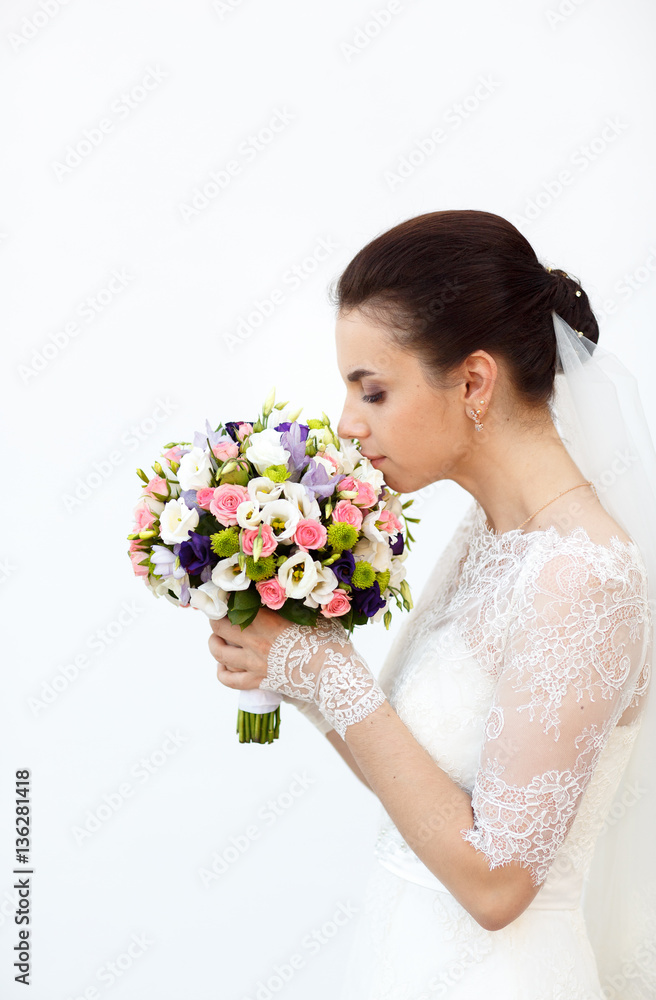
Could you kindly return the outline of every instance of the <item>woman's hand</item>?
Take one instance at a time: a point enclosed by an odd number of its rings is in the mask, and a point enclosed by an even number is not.
[[[221,619],[210,619],[212,634],[208,641],[210,652],[217,661],[217,679],[227,687],[239,690],[259,688],[261,682],[267,673],[267,659],[271,646],[276,638],[292,624],[274,611],[265,607],[261,607],[251,624],[242,631],[239,625],[232,625],[227,616]]]

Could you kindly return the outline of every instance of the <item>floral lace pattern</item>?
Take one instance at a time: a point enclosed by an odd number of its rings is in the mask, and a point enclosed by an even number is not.
[[[462,831],[463,838],[485,854],[491,868],[516,861],[530,868],[533,884],[542,884],[559,846],[563,843],[608,737],[633,699],[643,668],[650,621],[645,575],[631,545],[612,538],[610,547],[593,543],[581,527],[565,536],[558,536],[530,554],[510,620],[493,703],[488,716],[480,766],[472,793],[475,828]],[[500,738],[504,740],[502,753],[497,749]]]
[[[273,643],[268,654],[266,676],[260,683],[260,688],[268,688],[301,700],[315,703],[320,713],[344,740],[347,727],[360,721],[385,702],[385,695],[364,660],[352,645],[343,626],[333,620],[312,626],[292,624],[279,635]]]

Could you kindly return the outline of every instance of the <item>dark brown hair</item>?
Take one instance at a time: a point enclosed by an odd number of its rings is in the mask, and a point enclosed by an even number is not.
[[[386,329],[398,344],[418,354],[431,381],[444,386],[446,376],[477,348],[504,357],[517,394],[526,405],[540,407],[551,400],[556,369],[556,344],[551,309],[595,344],[600,332],[587,295],[576,279],[559,269],[548,270],[538,259],[528,240],[508,221],[497,214],[475,210],[448,210],[424,214],[407,220],[376,237],[355,255],[329,292],[331,303],[344,313],[357,307]]]

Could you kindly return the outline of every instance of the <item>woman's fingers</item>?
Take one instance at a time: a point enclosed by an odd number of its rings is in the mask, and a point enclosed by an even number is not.
[[[263,675],[258,657],[253,651],[241,646],[234,645],[227,641],[221,636],[212,633],[208,640],[208,645],[212,656],[224,666],[228,671],[239,672],[248,672],[256,676],[256,685]]]
[[[238,690],[253,689],[259,687],[259,678],[252,674],[246,671],[242,671],[228,670],[219,662],[217,666],[217,678],[221,683],[230,688]]]

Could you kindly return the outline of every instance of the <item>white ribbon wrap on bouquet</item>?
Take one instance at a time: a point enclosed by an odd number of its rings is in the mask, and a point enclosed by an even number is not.
[[[266,714],[275,710],[280,704],[282,700],[282,696],[273,691],[256,688],[241,690],[238,705],[239,709],[249,713],[260,714]]]

